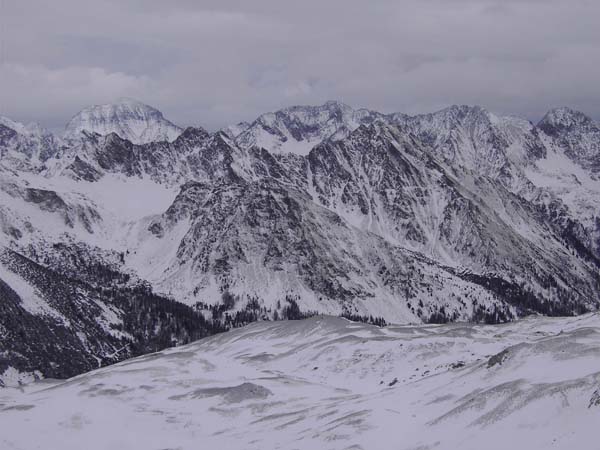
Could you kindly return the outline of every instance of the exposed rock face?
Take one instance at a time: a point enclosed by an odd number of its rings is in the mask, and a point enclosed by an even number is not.
[[[17,136],[17,132],[14,130],[2,124],[0,124],[0,145],[1,145],[3,149],[5,149],[9,146],[11,141]]]
[[[227,130],[235,137],[236,144],[243,148],[248,148],[255,146],[267,148],[272,152],[288,152],[305,155],[317,144],[329,139],[338,140],[346,136],[361,124],[370,123],[383,115],[365,109],[355,110],[340,102],[330,101],[321,106],[297,106],[283,109],[274,113],[268,113],[261,116],[250,124],[239,124],[235,127],[231,127]]]
[[[592,395],[590,399],[590,402],[588,408],[596,407],[600,406],[600,389],[597,389]]]
[[[428,318],[442,307],[452,317],[470,318],[477,305],[471,301],[471,293],[476,292],[480,301],[489,301],[491,306],[504,310],[499,299],[432,261],[390,244],[385,239],[351,226],[330,210],[314,204],[308,195],[273,180],[264,179],[256,181],[243,181],[214,184],[200,183],[186,183],[171,208],[150,223],[142,242],[155,240],[168,241],[185,226],[172,260],[158,278],[152,280],[161,290],[175,293],[176,297],[205,299],[214,285],[221,285],[243,296],[257,296],[272,307],[288,293],[305,292],[303,308],[334,313],[380,314],[389,309],[388,320],[420,320]],[[144,259],[156,261],[157,267],[163,267],[163,261],[145,253],[146,244],[135,250]],[[160,273],[151,266],[149,273]],[[451,300],[446,296],[459,296]]]
[[[578,164],[596,173],[600,171],[600,125],[581,112],[575,111],[569,108],[559,108],[551,111],[539,122],[538,128],[551,138],[554,144],[564,150],[565,155]]]
[[[600,303],[600,187],[596,166],[599,126],[581,113],[563,109],[550,112],[537,126],[516,117],[499,117],[479,107],[455,106],[427,115],[382,114],[333,102],[317,107],[292,107],[213,133],[192,127],[165,138],[160,112],[125,102],[123,108],[101,107],[85,115],[89,128],[72,125],[78,136],[59,139],[33,126],[24,126],[5,119],[0,123],[0,244],[45,269],[70,275],[66,282],[79,283],[71,252],[57,250],[56,244],[85,248],[83,259],[115,273],[108,285],[117,292],[142,286],[191,305],[211,317],[224,317],[218,305],[224,292],[235,299],[229,316],[258,309],[265,318],[281,317],[291,304],[300,310],[383,318],[390,322],[503,321],[533,312],[552,315],[573,314],[596,309]],[[6,278],[4,290],[22,297]],[[153,132],[138,133],[142,128],[122,124],[141,123]],[[88,354],[100,355],[98,347],[86,347]],[[86,295],[87,301],[111,302]],[[136,131],[133,141],[124,135]]]
[[[89,249],[55,245],[53,255],[37,255],[43,264],[37,263],[19,253],[5,249],[0,252],[0,340],[2,352],[0,356],[0,386],[2,385],[5,372],[15,370],[22,374],[23,381],[32,376],[39,377],[65,378],[137,355],[159,350],[176,342],[188,342],[218,331],[201,316],[182,304],[175,304],[169,299],[155,295],[147,288],[127,284],[128,276],[115,271],[109,261],[85,252]]]
[[[4,160],[12,160],[24,167],[26,163],[30,161],[39,164],[43,164],[51,158],[55,156],[61,144],[61,140],[55,136],[49,131],[34,123],[26,125],[16,122],[4,117],[0,116],[0,157]]]

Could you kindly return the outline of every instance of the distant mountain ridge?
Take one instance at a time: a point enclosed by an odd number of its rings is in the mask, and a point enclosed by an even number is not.
[[[286,108],[212,133],[199,127],[182,129],[168,125],[160,112],[139,102],[129,101],[106,107],[94,107],[79,115],[62,138],[37,127],[20,125],[7,119],[0,120],[0,269],[0,277],[13,300],[0,329],[18,331],[14,324],[20,307],[47,324],[52,336],[36,334],[32,329],[0,335],[0,342],[8,356],[0,367],[32,372],[5,342],[27,341],[34,355],[51,366],[31,343],[54,339],[66,332],[71,350],[83,344],[85,359],[64,368],[87,367],[96,359],[112,362],[119,345],[128,346],[122,357],[195,337],[230,324],[311,312],[378,318],[391,322],[504,321],[528,314],[569,315],[598,309],[600,302],[600,186],[597,171],[600,152],[599,125],[583,114],[563,107],[549,112],[537,125],[519,118],[499,116],[477,106],[453,106],[435,113],[413,116],[355,109],[338,102]],[[158,319],[168,298],[186,304],[171,309],[168,324]],[[90,314],[96,315],[101,327],[82,326]],[[135,291],[135,304],[114,302]],[[34,280],[54,280],[50,292]]]
[[[292,153],[307,155],[314,146],[326,140],[344,138],[361,125],[370,123],[384,116],[379,113],[364,109],[355,110],[345,104],[334,101],[329,101],[320,106],[294,106],[280,110],[276,112],[263,114],[253,122],[237,129],[234,137],[236,144],[243,148],[249,148],[254,146],[263,147],[273,152]]]

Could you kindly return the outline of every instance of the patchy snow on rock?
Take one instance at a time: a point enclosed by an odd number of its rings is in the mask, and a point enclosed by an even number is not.
[[[14,292],[19,296],[22,302],[21,305],[25,310],[35,315],[48,315],[68,326],[69,322],[65,317],[53,308],[44,300],[40,296],[33,286],[21,277],[10,270],[0,262],[0,279],[9,285]]]
[[[38,371],[28,372],[23,372],[18,370],[13,367],[9,366],[3,373],[0,373],[0,388],[6,387],[15,388],[20,387],[26,384],[30,384],[43,378],[42,374]]]

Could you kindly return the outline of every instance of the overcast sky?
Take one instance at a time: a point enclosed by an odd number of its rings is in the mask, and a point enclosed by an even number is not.
[[[181,125],[201,125],[211,129],[294,104],[319,104],[330,99],[387,112],[425,113],[453,104],[478,104],[498,113],[512,113],[536,121],[551,107],[567,105],[600,119],[600,0],[237,0],[52,0],[0,0],[0,31],[3,43],[0,52],[0,113],[21,121],[37,121],[52,129],[59,129],[83,106],[109,102],[123,95],[136,98],[162,110],[167,118]]]

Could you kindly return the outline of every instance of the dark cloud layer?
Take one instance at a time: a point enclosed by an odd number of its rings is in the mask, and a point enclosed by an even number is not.
[[[284,0],[179,0],[57,0],[50,2],[31,0],[0,0],[0,30],[4,47],[0,70],[0,113],[25,121],[35,120],[54,129],[61,126],[84,105],[108,102],[121,96],[135,97],[157,107],[179,124],[201,124],[213,129],[235,121],[252,119],[260,113],[293,104],[314,104],[334,99],[387,112],[396,111],[411,113],[432,111],[451,104],[480,104],[496,112],[516,114],[535,120],[551,107],[567,105],[600,118],[600,26],[600,1],[594,0],[353,0],[288,1]]]

